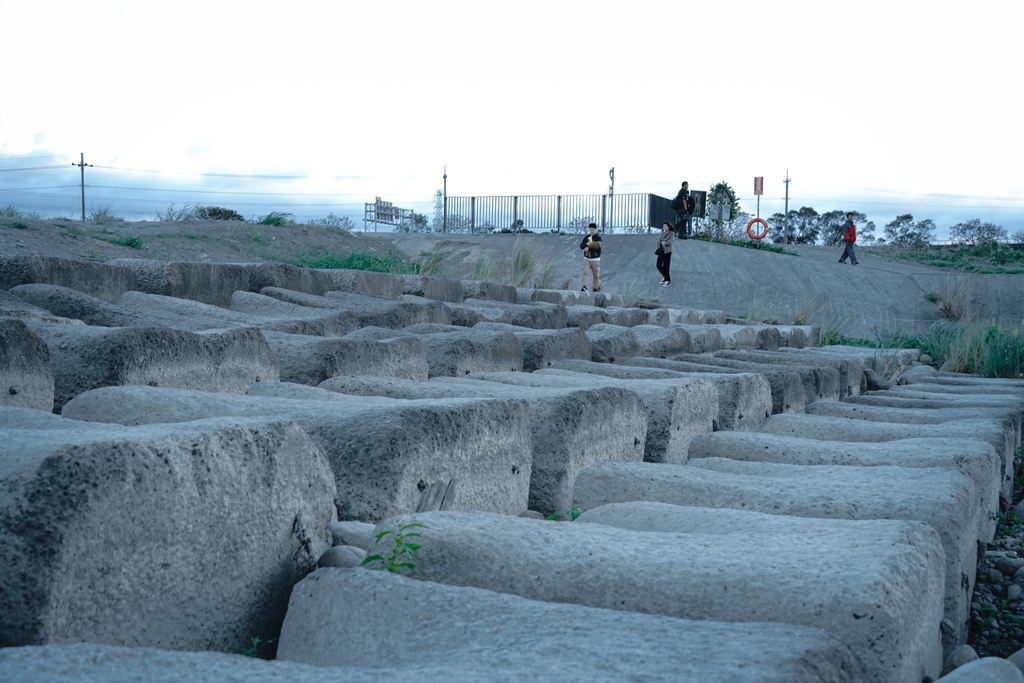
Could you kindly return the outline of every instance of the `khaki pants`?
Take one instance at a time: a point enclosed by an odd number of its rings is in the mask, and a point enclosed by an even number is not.
[[[592,273],[593,286],[592,291],[599,291],[600,287],[599,277],[600,269],[600,260],[591,261],[584,258],[583,262],[582,283],[583,287],[587,286],[587,278],[588,272]]]

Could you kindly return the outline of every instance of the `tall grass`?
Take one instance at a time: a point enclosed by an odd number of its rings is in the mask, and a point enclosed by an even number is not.
[[[1004,329],[994,324],[975,321],[952,321],[934,324],[920,339],[920,349],[931,356],[938,365],[955,372],[975,373],[985,377],[1017,378],[1024,374],[1024,334],[1020,328]]]
[[[388,273],[409,274],[417,274],[420,270],[420,266],[395,257],[381,256],[377,254],[362,252],[350,252],[342,253],[324,249],[320,249],[313,252],[302,252],[297,255],[296,264],[301,267],[324,269],[349,269]]]
[[[947,320],[959,320],[963,321],[970,320],[972,316],[971,305],[969,297],[969,282],[962,272],[956,276],[948,276],[944,278],[938,297],[940,314]]]
[[[511,264],[510,284],[517,287],[525,287],[532,281],[539,264],[538,258],[534,250],[527,245],[521,238],[517,238],[513,246]]]

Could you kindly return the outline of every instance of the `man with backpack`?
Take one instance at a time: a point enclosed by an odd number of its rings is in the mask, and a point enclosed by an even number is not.
[[[690,235],[690,217],[692,213],[693,205],[688,188],[688,181],[683,181],[680,189],[676,196],[672,201],[671,206],[675,213],[678,230],[678,236],[682,239],[688,239]]]
[[[848,256],[852,265],[857,265],[858,261],[854,249],[854,244],[856,241],[856,228],[853,219],[854,213],[849,211],[846,215],[847,221],[846,232],[840,236],[844,242],[845,246],[843,253],[839,259],[839,263],[844,263]]]

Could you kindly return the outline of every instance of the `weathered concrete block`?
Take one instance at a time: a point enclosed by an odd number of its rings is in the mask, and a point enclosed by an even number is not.
[[[721,334],[725,348],[735,350],[749,350],[760,349],[772,351],[777,350],[781,344],[781,336],[775,327],[763,325],[723,324],[716,326]]]
[[[193,262],[169,262],[145,259],[110,259],[109,264],[124,267],[136,274],[138,292],[193,300],[225,307],[235,291],[250,289],[250,274],[247,266],[239,264],[220,264]]]
[[[567,326],[586,330],[595,325],[609,322],[609,317],[605,309],[591,305],[574,305],[566,307],[567,315]]]
[[[244,264],[249,273],[249,282],[248,291],[259,292],[266,288],[279,288],[314,295],[323,295],[334,288],[331,276],[323,270],[303,268],[281,263]]]
[[[805,389],[805,403],[823,399],[828,400],[838,399],[840,395],[839,370],[833,367],[809,365],[787,364],[783,367],[773,363],[750,362],[723,358],[713,354],[678,354],[674,360],[692,363],[700,363],[715,367],[725,367],[750,372],[767,372],[771,371],[796,372],[800,377]]]
[[[714,430],[759,430],[772,411],[772,398],[770,385],[764,375],[752,373],[730,374],[700,373],[681,373],[664,369],[579,361],[561,361],[554,364],[554,370],[565,370],[626,379],[672,382],[683,380],[704,379],[715,385],[719,395],[719,415]]]
[[[234,328],[246,328],[261,327],[265,324],[272,329],[280,325],[279,320],[268,320],[260,317],[197,301],[161,295],[133,291],[124,293],[116,304],[124,310],[149,320],[148,326],[160,325],[175,329],[196,332]]]
[[[458,280],[430,276],[412,275],[403,275],[403,293],[444,302],[462,302],[464,297],[462,283]]]
[[[641,463],[601,463],[578,474],[574,503],[585,510],[608,503],[644,500],[691,506],[736,508],[772,514],[841,519],[897,519],[923,521],[935,528],[942,540],[945,556],[945,615],[959,630],[959,642],[963,642],[975,575],[979,496],[971,480],[955,468],[923,468],[831,466],[802,466],[701,457],[683,466]]]
[[[402,295],[405,285],[404,277],[397,274],[358,270],[344,269],[326,269],[321,271],[331,280],[331,290],[357,293],[377,297],[394,299]]]
[[[648,324],[642,324],[632,327],[640,346],[640,356],[654,358],[665,358],[680,353],[688,353],[692,347],[691,337],[685,329],[678,327],[670,327]]]
[[[697,435],[711,432],[718,417],[718,390],[712,383],[698,379],[686,379],[663,381],[616,379],[599,375],[553,370],[528,373],[476,373],[465,378],[523,386],[566,388],[614,387],[629,390],[637,394],[643,402],[648,414],[647,430],[643,460],[649,462],[664,462],[681,464],[686,462],[689,444]]]
[[[774,415],[765,422],[762,430],[775,434],[833,441],[878,442],[912,438],[957,438],[982,439],[991,444],[1003,459],[1001,494],[1007,501],[1012,497],[1013,457],[1017,437],[999,421],[988,419],[973,419],[957,420],[931,425],[902,424],[887,422],[870,422],[861,420],[805,414]]]
[[[514,286],[474,280],[461,280],[463,291],[464,299],[473,299],[499,301],[510,303],[518,303],[518,292]]]
[[[826,441],[756,432],[723,432],[700,435],[691,440],[689,447],[689,459],[717,457],[750,462],[768,462],[797,465],[897,466],[902,467],[956,467],[973,481],[981,497],[978,538],[987,543],[994,534],[1000,494],[1002,457],[988,442],[976,439],[936,438],[917,438],[873,443],[838,441]]]
[[[591,342],[593,351],[592,360],[598,363],[621,363],[628,359],[640,354],[640,346],[639,341],[631,328],[602,323],[590,326],[586,331],[587,335]]]
[[[813,365],[836,368],[840,374],[840,399],[850,396],[859,395],[866,384],[863,371],[863,365],[860,359],[850,359],[834,354],[822,354],[813,349],[804,349],[780,349],[774,352],[764,351],[736,351],[724,350],[714,353],[719,357],[751,362],[780,364]]]
[[[422,491],[431,481],[459,479],[456,509],[478,509],[513,515],[527,508],[532,463],[528,404],[521,400],[450,399],[413,401],[334,394],[331,401],[292,400],[133,386],[100,389],[84,394],[64,407],[67,418],[135,424],[188,421],[211,416],[247,416],[295,420],[326,451],[339,491],[335,501],[339,519],[373,521],[415,509]]]
[[[321,388],[352,395],[377,396],[406,399],[427,398],[488,398],[521,399],[529,402],[532,449],[532,471],[530,475],[529,508],[547,514],[571,508],[574,479],[578,472],[595,463],[607,461],[639,461],[643,459],[648,425],[648,413],[639,395],[624,388],[602,387],[554,387],[520,386],[469,379],[437,378],[429,382],[365,377],[337,378],[321,383]],[[508,373],[517,376],[524,373]]]
[[[342,336],[360,328],[359,320],[350,313],[344,311],[310,307],[284,301],[253,292],[236,291],[232,296],[229,305],[230,310],[258,318],[258,325],[263,329],[271,329],[282,332],[320,336]]]
[[[428,376],[429,367],[426,353],[419,339],[409,335],[392,336],[386,339],[375,340],[344,337],[314,337],[265,331],[264,336],[277,359],[282,381],[315,386],[327,379],[341,375],[377,375],[425,380]]]
[[[6,290],[18,285],[35,283],[56,284],[87,293],[113,303],[123,292],[138,288],[138,282],[134,272],[122,266],[104,264],[91,261],[35,255],[20,256],[0,256],[0,290]]]
[[[0,405],[51,411],[54,404],[55,381],[49,365],[50,355],[46,343],[29,329],[22,321],[10,318],[0,318]]]
[[[32,320],[42,322],[61,324],[84,324],[80,320],[63,317],[54,314],[45,308],[29,303],[9,291],[0,289],[0,317],[12,318],[24,321]]]
[[[535,302],[527,304],[515,303],[506,303],[502,301],[470,299],[466,299],[463,304],[475,308],[488,320],[492,322],[501,322],[534,329],[561,329],[566,327],[568,319],[566,308],[562,305],[543,302]]]
[[[347,311],[356,318],[360,327],[372,326],[396,329],[423,322],[451,324],[451,311],[444,303],[421,298],[403,295],[395,299],[373,297],[356,293],[333,291],[324,296],[318,296],[272,287],[262,289],[260,293],[280,300],[305,306]]]
[[[538,302],[567,306],[579,303],[593,306],[595,294],[579,292],[572,290],[554,290],[519,287],[517,291],[517,298],[516,303],[525,304],[530,304]]]
[[[751,562],[747,547],[734,538],[700,534],[638,532],[597,524],[558,523],[477,513],[424,513],[385,521],[378,529],[394,529],[402,522],[425,523],[410,578],[451,585],[472,586],[538,600],[700,620],[712,617],[719,621],[771,621],[824,628],[850,647],[857,661],[858,674],[866,680],[916,680],[938,673],[942,663],[938,627],[941,617],[942,583],[942,545],[928,525],[903,523],[876,537],[870,546],[885,554],[872,559],[821,534],[819,542],[796,542],[758,547],[760,562]],[[831,552],[821,553],[822,543],[849,561],[835,561]],[[481,539],[501,539],[480,553]],[[648,468],[692,468],[649,464]]]
[[[489,320],[484,313],[479,309],[461,304],[446,303],[451,312],[451,324],[464,327],[472,327],[479,323]],[[500,312],[492,311],[488,311],[496,313],[495,317],[500,318]]]
[[[553,680],[608,681],[641,678],[659,680],[821,682],[855,677],[855,663],[847,648],[820,629],[796,625],[782,634],[776,624],[679,620],[662,616],[540,601],[483,589],[414,580],[383,571],[316,571],[294,589],[277,658],[328,667],[374,667],[385,661],[392,667],[442,667],[452,672],[453,681],[463,673],[480,680]],[[414,604],[421,619],[395,619],[388,617]]]
[[[406,335],[420,341],[427,360],[429,377],[456,377],[475,372],[498,371],[523,371],[523,349],[518,339],[509,332],[472,328],[463,328],[452,326],[443,327],[428,324],[424,325],[411,325],[399,331],[391,331],[378,328],[364,328],[348,336],[353,339],[380,339]]]
[[[690,352],[699,354],[716,352],[725,348],[725,343],[718,327],[710,324],[696,324],[674,323],[669,327],[685,330],[690,336],[691,340]]]
[[[726,316],[723,311],[715,310],[683,309],[670,309],[670,315],[669,324],[713,325],[726,324]]]
[[[1024,683],[1024,675],[1018,667],[1010,660],[998,657],[984,657],[958,667],[941,678],[947,683]]]
[[[523,349],[523,371],[528,372],[551,367],[556,361],[574,359],[590,361],[592,354],[592,345],[584,331],[578,328],[568,328],[556,330],[535,330],[501,323],[483,322],[475,326],[482,330],[511,332],[519,341]]]
[[[273,638],[280,627],[292,585],[314,567],[317,557],[331,545],[330,523],[334,520],[334,479],[322,450],[294,424],[280,421],[227,419],[203,420],[184,425],[153,425],[134,428],[90,425],[34,411],[0,408],[5,437],[0,443],[0,585],[0,646],[86,641],[168,649],[227,649],[258,633]]]
[[[78,320],[89,325],[112,327],[149,326],[160,324],[157,320],[143,313],[127,310],[120,306],[83,292],[59,285],[45,284],[28,284],[11,288],[10,293],[25,301],[60,317]]]
[[[608,323],[615,325],[626,327],[634,327],[638,325],[647,324],[649,317],[648,311],[640,308],[615,306],[608,306],[604,309],[607,313],[608,317]]]
[[[806,393],[800,376],[796,373],[763,368],[758,371],[768,381],[772,398],[772,414],[784,412],[803,412],[806,404]],[[626,364],[641,367],[659,368],[681,372],[700,373],[738,374],[753,371],[730,368],[701,363],[693,363],[672,359],[662,359],[643,356],[629,360]],[[690,357],[695,354],[685,354]]]
[[[55,381],[54,411],[59,412],[66,402],[85,391],[98,387],[133,384],[240,393],[255,381],[279,379],[277,361],[262,334],[256,329],[240,329],[221,332],[196,333],[159,327],[119,328],[31,323],[30,328],[46,342],[50,355],[50,365]]]
[[[781,342],[781,346],[791,348],[802,348],[813,346],[818,335],[818,327],[807,325],[780,325],[775,327],[780,334]]]

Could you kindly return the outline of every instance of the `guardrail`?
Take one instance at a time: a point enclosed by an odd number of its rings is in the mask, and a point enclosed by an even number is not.
[[[445,203],[445,218],[442,231],[456,233],[482,233],[527,230],[534,231],[585,232],[589,223],[596,223],[603,232],[646,232],[653,228],[660,228],[663,222],[675,220],[670,199],[647,193],[609,195],[544,195],[447,197]]]

